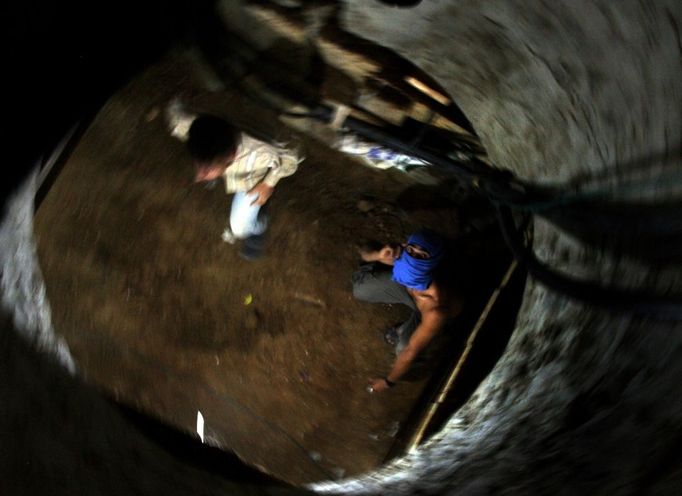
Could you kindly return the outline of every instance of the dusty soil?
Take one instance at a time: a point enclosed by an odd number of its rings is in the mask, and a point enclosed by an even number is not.
[[[299,483],[361,473],[380,464],[390,449],[395,434],[424,387],[425,379],[403,383],[388,394],[371,396],[365,390],[368,377],[385,375],[393,360],[392,350],[382,342],[381,331],[401,320],[405,309],[353,301],[349,279],[358,262],[353,245],[359,239],[399,240],[415,228],[428,225],[453,238],[461,234],[457,205],[462,202],[449,187],[420,185],[403,172],[373,170],[311,138],[299,135],[306,157],[297,174],[282,181],[269,203],[270,221],[266,258],[250,264],[238,256],[238,247],[223,243],[219,237],[228,217],[230,200],[220,185],[213,189],[191,184],[191,165],[182,144],[168,134],[162,110],[172,96],[181,94],[192,109],[209,111],[278,137],[292,135],[271,113],[235,92],[202,93],[186,60],[171,56],[129,84],[101,110],[57,178],[36,216],[36,236],[56,329],[65,336],[84,376],[119,400],[189,432],[195,431],[198,410],[205,417],[207,442],[235,451],[242,458],[287,481]]]

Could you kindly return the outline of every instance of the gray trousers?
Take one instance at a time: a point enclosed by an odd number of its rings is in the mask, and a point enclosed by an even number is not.
[[[405,288],[391,279],[391,269],[383,264],[375,263],[363,264],[352,276],[353,296],[359,300],[374,303],[397,304],[404,304],[412,310],[411,316],[396,328],[398,339],[396,346],[396,354],[399,354],[408,343],[414,331],[421,322],[421,315],[414,301]]]

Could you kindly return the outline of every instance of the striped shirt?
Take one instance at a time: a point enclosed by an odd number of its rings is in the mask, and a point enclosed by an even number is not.
[[[298,169],[298,164],[302,161],[295,152],[282,146],[273,145],[257,139],[242,132],[241,139],[236,152],[236,157],[224,172],[226,190],[227,194],[242,191],[248,191],[261,182],[274,187],[280,179],[291,175]]]

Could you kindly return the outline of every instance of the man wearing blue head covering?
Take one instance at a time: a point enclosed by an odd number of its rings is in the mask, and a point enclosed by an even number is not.
[[[385,337],[388,342],[396,345],[396,353],[397,357],[391,370],[384,378],[371,379],[368,389],[370,393],[377,392],[393,387],[410,368],[415,359],[447,322],[461,311],[461,304],[455,295],[437,281],[438,267],[444,256],[444,242],[439,236],[431,231],[424,230],[411,235],[404,245],[386,245],[376,250],[360,250],[362,260],[369,263],[353,274],[353,294],[356,299],[375,303],[404,304],[413,310],[411,317],[401,325],[386,332]]]

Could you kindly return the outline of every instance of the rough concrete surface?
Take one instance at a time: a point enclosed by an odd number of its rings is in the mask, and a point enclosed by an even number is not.
[[[439,80],[469,116],[495,163],[529,179],[559,184],[606,174],[613,189],[634,162],[650,176],[661,175],[662,160],[679,168],[682,96],[679,27],[682,22],[682,6],[679,2],[597,1],[426,1],[411,10],[392,9],[376,2],[350,1],[342,17],[347,28],[400,52]],[[380,470],[359,479],[317,486],[318,490],[346,493],[392,494],[679,494],[682,487],[682,464],[679,448],[682,432],[682,403],[679,396],[681,325],[617,314],[573,302],[535,283],[529,284],[515,333],[502,360],[464,408],[425,447]],[[535,251],[555,266],[606,282],[680,289],[678,268],[654,266],[587,247],[543,222],[535,222]],[[132,446],[124,436],[109,440],[103,456],[113,460]],[[134,489],[150,481],[144,464],[123,471]],[[173,480],[193,480],[194,474],[175,471],[159,457],[155,470],[173,474]],[[656,185],[655,197],[670,200],[671,184]],[[92,429],[108,417],[91,417]],[[165,492],[171,494],[184,492],[178,486]],[[2,257],[19,256],[3,249]]]
[[[664,168],[654,158],[668,157],[666,167],[679,166],[682,92],[679,37],[680,7],[679,3],[597,2],[499,2],[425,2],[413,10],[385,10],[374,4],[353,1],[345,18],[346,27],[388,46],[409,57],[442,83],[469,116],[495,164],[524,177],[548,183],[565,183],[605,173],[612,178],[609,191],[613,191],[634,160],[653,177]],[[571,302],[534,282],[528,286],[517,328],[504,357],[472,399],[427,446],[373,475],[344,484],[324,486],[325,490],[398,494],[431,493],[487,494],[494,493],[573,494],[583,492],[611,494],[678,493],[680,481],[680,459],[675,454],[682,430],[682,405],[676,392],[679,379],[680,326],[676,323],[631,318]],[[544,222],[536,222],[535,249],[541,258],[563,271],[622,285],[680,288],[677,267],[657,268],[587,248]],[[669,199],[671,184],[657,185],[656,197]],[[409,23],[409,31],[394,29]]]

